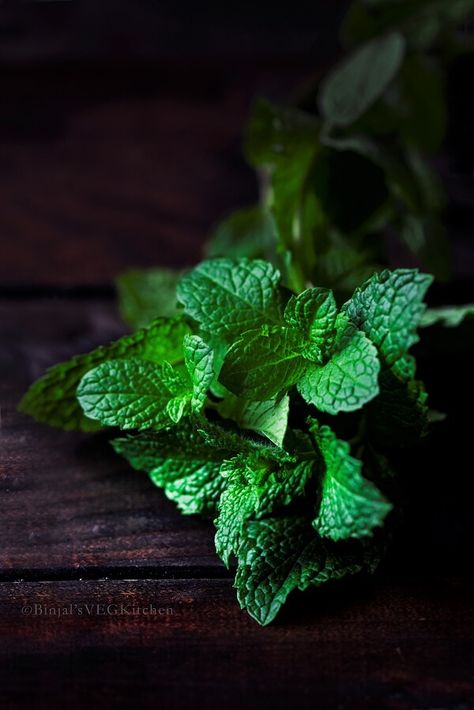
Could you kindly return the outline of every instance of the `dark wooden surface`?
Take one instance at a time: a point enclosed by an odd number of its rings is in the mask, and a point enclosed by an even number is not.
[[[48,707],[55,707],[59,696],[66,698],[68,707],[79,708],[87,704],[121,707],[257,707],[261,705],[279,708],[470,708],[470,590],[453,580],[383,580],[368,589],[353,587],[349,603],[344,595],[311,594],[304,605],[291,603],[278,625],[261,629],[237,608],[229,581],[202,578],[191,580],[104,581],[4,584],[0,590],[0,631],[9,653],[0,651],[3,679],[7,680],[11,709],[28,701],[33,687],[36,700]],[[46,616],[39,609],[59,609],[64,616]]]
[[[257,195],[255,179],[243,159],[241,148],[242,128],[255,94],[262,92],[275,99],[285,100],[298,84],[317,74],[337,52],[335,34],[347,0],[338,0],[326,7],[321,3],[298,2],[289,13],[275,5],[270,12],[254,3],[240,3],[233,8],[183,2],[154,3],[119,0],[112,2],[30,2],[0,4],[0,223],[0,239],[9,245],[0,258],[0,287],[89,284],[109,284],[119,271],[131,266],[192,264],[200,257],[202,244],[217,221],[238,206],[254,203]]]
[[[256,199],[256,182],[241,157],[241,129],[253,96],[260,91],[276,99],[286,98],[299,79],[319,74],[336,54],[335,32],[346,1],[299,3],[269,12],[255,2],[217,11],[203,3],[71,2],[5,2],[0,5],[0,488],[0,700],[2,708],[165,707],[275,707],[398,710],[473,707],[472,520],[470,420],[457,405],[457,392],[465,392],[472,355],[461,332],[458,354],[440,341],[420,349],[422,372],[433,394],[432,405],[451,414],[443,431],[406,466],[407,505],[404,525],[378,575],[293,597],[275,624],[262,630],[237,605],[231,577],[214,554],[212,523],[182,516],[145,475],[133,471],[112,452],[106,437],[55,432],[15,412],[16,403],[30,382],[52,364],[121,335],[124,329],[116,314],[111,285],[116,274],[126,267],[193,264],[212,225],[228,210]],[[472,241],[467,225],[472,222],[471,164],[463,147],[441,165],[459,204],[452,214],[458,272],[465,282],[436,295],[437,300],[472,300]]]

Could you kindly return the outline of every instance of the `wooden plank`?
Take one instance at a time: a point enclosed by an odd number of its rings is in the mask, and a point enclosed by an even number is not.
[[[335,586],[330,590],[295,596],[276,624],[262,629],[238,608],[230,582],[215,580],[108,581],[0,584],[0,682],[2,689],[2,708],[28,707],[34,692],[36,708],[93,706],[183,708],[201,706],[213,708],[267,705],[274,708],[365,708],[403,710],[421,707],[468,708],[472,699],[472,589],[442,578],[409,580],[379,579],[376,584]]]
[[[336,34],[347,0],[331,3],[331,8],[310,2],[291,16],[274,6],[271,14],[254,4],[231,11],[189,6],[185,13],[173,3],[139,4],[123,0],[112,3],[24,3],[0,8],[1,45],[0,50],[0,143],[2,152],[0,233],[1,237],[0,286],[41,284],[108,284],[119,271],[132,266],[179,265],[198,261],[204,241],[215,224],[234,208],[253,203],[257,199],[256,179],[242,158],[242,130],[254,95],[262,93],[284,101],[297,85],[320,70],[337,50]]]
[[[188,569],[223,570],[214,550],[212,524],[196,519],[182,517],[160,491],[151,484],[146,475],[131,471],[127,464],[112,452],[105,435],[93,436],[63,433],[37,424],[30,418],[16,413],[15,406],[28,384],[48,366],[77,352],[86,351],[117,336],[123,329],[115,315],[112,303],[61,301],[55,302],[40,301],[23,303],[5,302],[0,305],[0,398],[2,421],[0,432],[0,540],[0,569],[14,578],[33,572],[38,576],[57,575],[68,570],[102,569],[106,574],[110,569],[144,567],[157,570],[160,574],[172,573],[172,568]]]
[[[96,96],[105,78],[97,80],[90,76],[86,81],[76,78],[77,95],[63,96],[61,75],[47,85],[35,76],[23,88],[29,98],[7,97],[0,112],[0,140],[4,165],[0,173],[0,197],[3,207],[0,217],[1,250],[0,286],[43,284],[109,284],[118,272],[134,266],[194,264],[200,257],[202,246],[214,224],[234,207],[256,200],[255,183],[240,154],[240,135],[252,89],[224,91],[224,95],[192,97],[172,97],[164,95],[125,97],[120,92]],[[44,88],[38,95],[31,85]]]

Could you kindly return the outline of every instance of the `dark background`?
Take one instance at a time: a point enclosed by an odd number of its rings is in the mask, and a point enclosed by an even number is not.
[[[348,3],[337,0],[316,2],[211,4],[136,0],[109,2],[0,2],[0,684],[4,708],[99,706],[228,707],[265,702],[274,707],[369,708],[470,708],[473,696],[472,563],[471,417],[466,414],[473,358],[467,329],[433,336],[417,350],[434,406],[451,416],[429,443],[404,464],[407,501],[405,523],[377,577],[294,597],[271,628],[262,629],[238,608],[231,580],[214,553],[212,525],[181,516],[156,488],[110,452],[106,439],[51,431],[14,411],[20,396],[45,367],[121,334],[124,327],[117,318],[112,283],[118,272],[132,266],[181,265],[196,263],[212,226],[231,209],[254,202],[258,186],[241,153],[242,128],[255,94],[286,101],[299,84],[322,75],[339,55],[337,31]],[[435,160],[451,200],[446,218],[455,252],[455,281],[434,291],[434,302],[472,301],[473,266],[472,227],[473,109],[472,62],[464,60],[451,68],[449,83],[450,126],[444,152]],[[23,606],[130,602],[173,608],[173,615],[160,619],[101,616],[50,618],[22,614]]]
[[[202,243],[215,223],[233,208],[254,201],[257,187],[252,173],[245,165],[241,151],[241,133],[252,99],[260,93],[285,101],[299,82],[322,72],[338,52],[336,35],[347,2],[299,2],[290,6],[255,3],[213,4],[125,0],[103,2],[83,1],[3,3],[0,8],[0,189],[1,200],[0,233],[3,247],[0,268],[0,285],[107,284],[121,270],[132,265],[189,264],[198,260]]]

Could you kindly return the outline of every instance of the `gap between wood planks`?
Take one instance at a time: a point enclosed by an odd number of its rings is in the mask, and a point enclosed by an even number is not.
[[[200,565],[196,566],[191,565],[179,567],[165,565],[158,567],[112,566],[62,568],[53,570],[35,569],[8,569],[0,570],[0,583],[23,582],[50,582],[73,581],[98,581],[105,580],[112,581],[155,580],[185,580],[189,579],[200,580],[210,579],[217,580],[230,580],[233,576],[233,572],[224,568]]]

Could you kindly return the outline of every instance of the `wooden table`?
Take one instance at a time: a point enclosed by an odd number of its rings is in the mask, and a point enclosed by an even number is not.
[[[265,704],[272,708],[406,708],[472,708],[472,583],[469,571],[472,498],[468,489],[472,455],[470,424],[456,406],[456,393],[466,387],[464,375],[471,356],[421,352],[423,374],[434,391],[434,404],[452,413],[446,430],[410,462],[404,479],[411,479],[405,525],[378,575],[293,597],[274,625],[262,629],[238,608],[230,575],[215,556],[212,524],[181,516],[144,474],[135,473],[111,451],[105,435],[64,434],[37,424],[14,410],[20,395],[47,366],[120,335],[125,330],[116,314],[111,279],[125,267],[156,264],[181,265],[195,262],[212,224],[231,208],[255,200],[255,183],[239,152],[241,126],[257,86],[283,97],[308,61],[291,46],[276,56],[269,38],[256,63],[237,62],[233,44],[221,62],[202,55],[189,76],[190,60],[174,57],[170,42],[158,58],[152,45],[144,44],[145,63],[128,62],[122,76],[113,62],[85,63],[75,54],[65,56],[60,22],[52,45],[40,31],[27,46],[8,44],[0,50],[2,98],[0,110],[0,407],[0,700],[2,708],[188,707],[227,708]],[[48,51],[53,45],[63,64],[51,63]],[[240,34],[255,48],[244,26]],[[33,66],[38,53],[45,65]]]

